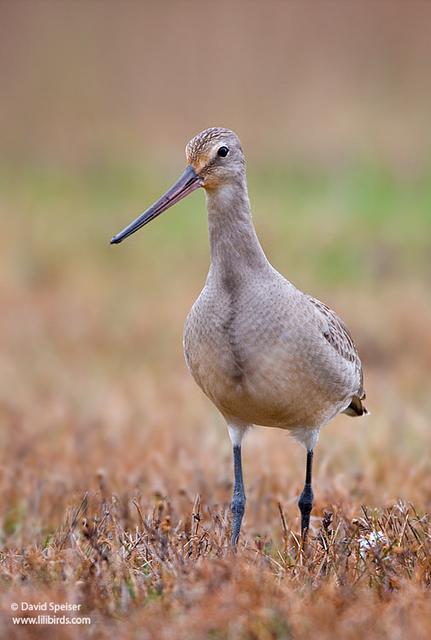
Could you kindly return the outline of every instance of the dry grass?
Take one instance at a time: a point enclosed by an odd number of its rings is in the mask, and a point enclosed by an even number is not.
[[[255,533],[248,522],[236,557],[229,550],[228,485],[220,479],[194,499],[185,488],[171,489],[167,496],[144,488],[151,483],[143,470],[138,487],[133,490],[125,478],[116,491],[106,474],[97,473],[86,494],[70,507],[69,480],[62,486],[21,485],[22,478],[14,478],[8,496],[12,504],[18,503],[26,514],[14,536],[23,543],[2,552],[2,628],[6,637],[69,637],[180,638],[307,638],[313,632],[321,638],[401,637],[426,638],[429,633],[429,593],[431,565],[430,516],[402,502],[380,509],[359,507],[359,503],[332,487],[329,506],[318,497],[314,531],[306,553],[300,554],[296,520],[290,500],[277,503],[276,497],[283,489],[276,476],[271,479],[272,493],[261,489],[262,478],[250,484],[249,507],[252,523],[261,522],[268,535]],[[10,602],[84,602],[82,615],[91,615],[92,627],[10,628]],[[42,530],[55,521],[62,522],[52,536],[42,537]],[[165,470],[167,478],[185,480],[178,468],[174,475]],[[117,466],[123,468],[124,451],[120,448]],[[141,468],[145,469],[147,458],[144,451]],[[55,516],[54,504],[64,514]],[[427,480],[421,473],[416,481]]]
[[[65,519],[64,528],[43,548],[35,544],[18,553],[8,553],[3,556],[3,582],[9,586],[9,600],[82,602],[94,621],[89,637],[192,638],[307,638],[313,632],[324,638],[396,637],[427,638],[429,633],[430,540],[430,516],[417,514],[413,506],[400,503],[383,510],[363,510],[359,518],[353,518],[343,510],[325,511],[306,552],[301,555],[296,533],[288,527],[278,527],[274,516],[273,526],[279,528],[282,539],[272,542],[256,536],[242,543],[237,556],[232,556],[228,547],[228,520],[225,506],[211,503],[202,504],[197,497],[192,505],[187,495],[132,500],[130,495],[112,496],[103,480],[99,491],[84,499]],[[55,628],[43,629],[44,637],[81,637],[84,629]],[[38,637],[34,628],[14,630],[18,637]],[[8,637],[14,637],[9,625],[3,624]],[[10,614],[5,604],[3,616]],[[251,502],[257,500],[252,491]]]
[[[237,557],[229,551],[229,504],[232,487],[231,452],[224,424],[188,376],[181,353],[182,320],[204,280],[207,260],[207,243],[202,199],[197,196],[121,248],[108,247],[108,238],[142,203],[144,191],[156,196],[159,186],[145,186],[142,170],[134,180],[120,172],[70,177],[21,171],[3,182],[1,247],[0,392],[1,635],[10,638],[82,638],[243,639],[362,638],[426,638],[430,636],[430,423],[429,376],[431,357],[429,279],[428,190],[420,186],[372,178],[373,190],[357,176],[339,178],[275,177],[269,188],[251,179],[257,212],[267,203],[273,212],[270,220],[257,213],[256,220],[269,255],[284,273],[338,309],[352,329],[363,355],[371,417],[360,421],[341,417],[323,431],[315,461],[315,507],[308,551],[301,555],[298,545],[299,518],[296,504],[304,475],[304,452],[280,430],[256,429],[246,438],[243,466],[249,502]],[[93,623],[88,626],[12,626],[10,604],[23,601],[79,602]],[[409,202],[408,220],[397,210]],[[357,244],[344,245],[343,238],[356,238]]]

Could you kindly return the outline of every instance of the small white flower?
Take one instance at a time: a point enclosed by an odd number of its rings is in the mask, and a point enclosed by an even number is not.
[[[359,538],[359,553],[362,559],[365,559],[367,552],[371,551],[377,547],[378,545],[382,545],[388,542],[386,537],[382,531],[373,532],[373,531],[368,534]]]

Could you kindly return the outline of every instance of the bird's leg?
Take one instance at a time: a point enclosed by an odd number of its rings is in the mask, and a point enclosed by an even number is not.
[[[241,444],[234,444],[233,447],[234,475],[234,487],[231,508],[233,518],[232,525],[232,529],[231,542],[233,547],[236,547],[238,541],[243,515],[244,515],[246,499],[244,487],[242,471],[241,448]]]
[[[234,477],[234,485],[231,505],[232,517],[232,524],[231,543],[233,548],[236,549],[241,527],[242,520],[245,510],[246,497],[245,495],[242,470],[241,445],[244,436],[249,426],[234,424],[227,420],[227,425],[233,449]]]
[[[303,542],[305,541],[309,527],[310,515],[312,509],[313,503],[312,478],[313,448],[307,451],[306,470],[305,482],[303,490],[299,499],[298,504],[301,514],[301,534]]]

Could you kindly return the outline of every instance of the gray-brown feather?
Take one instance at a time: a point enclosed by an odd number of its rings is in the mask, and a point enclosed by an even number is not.
[[[366,396],[363,386],[363,372],[361,363],[356,346],[353,341],[352,337],[345,324],[330,307],[311,296],[306,296],[309,300],[324,316],[327,322],[327,329],[323,331],[323,336],[332,347],[345,359],[353,363],[358,370],[360,383],[357,393],[352,398],[352,402],[344,412],[348,416],[359,416],[366,415],[368,412],[362,401]]]
[[[364,397],[361,363],[354,343],[345,325],[328,306],[298,290],[270,265],[256,236],[250,213],[243,153],[237,136],[227,129],[213,128],[199,134],[186,146],[187,159],[204,181],[207,197],[211,260],[211,266],[205,286],[187,318],[184,336],[184,348],[187,364],[197,383],[223,414],[230,425],[248,426],[252,424],[287,429],[309,450],[315,446],[320,428],[340,412],[358,416],[366,412],[360,400]],[[229,147],[229,154],[220,159],[215,151],[216,140]]]

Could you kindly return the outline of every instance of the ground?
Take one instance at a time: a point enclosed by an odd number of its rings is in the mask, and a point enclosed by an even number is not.
[[[431,359],[429,276],[431,192],[427,175],[407,178],[371,166],[319,173],[259,166],[249,178],[257,230],[272,263],[298,286],[334,307],[350,327],[362,355],[370,416],[359,420],[341,416],[323,430],[315,458],[315,505],[308,549],[300,550],[297,500],[303,485],[305,453],[285,432],[254,428],[244,442],[244,471],[248,502],[237,554],[229,550],[232,462],[228,436],[221,418],[191,380],[181,355],[182,322],[205,279],[208,257],[203,196],[197,193],[119,247],[109,247],[109,238],[159,194],[175,174],[135,167],[101,166],[67,172],[49,167],[2,167],[0,262],[0,414],[2,422],[0,464],[0,524],[1,634],[9,638],[44,638],[279,639],[428,638],[431,632],[430,419],[429,374]],[[24,603],[79,603],[79,616],[91,617],[90,625],[25,626],[13,624],[11,605]]]

